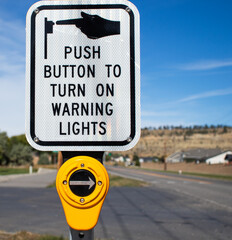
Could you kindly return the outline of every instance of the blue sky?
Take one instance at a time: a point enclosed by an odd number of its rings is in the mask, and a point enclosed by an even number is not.
[[[187,126],[191,125],[218,124],[232,125],[232,13],[232,0],[132,0],[140,12],[141,24],[141,113],[142,127],[156,127],[162,125],[180,125]],[[26,12],[35,1],[16,0],[6,1],[1,0],[0,5],[0,109],[1,113],[0,122],[0,131],[7,131],[8,136],[25,133],[24,101],[25,89],[25,21]]]

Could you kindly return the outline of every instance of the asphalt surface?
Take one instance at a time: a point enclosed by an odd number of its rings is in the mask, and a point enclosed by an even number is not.
[[[95,229],[95,237],[104,239],[123,240],[186,240],[208,240],[227,240],[231,239],[232,233],[231,186],[230,182],[220,181],[214,181],[206,179],[190,178],[168,175],[158,176],[146,171],[127,170],[118,168],[112,168],[108,171],[122,175],[126,174],[127,176],[142,179],[152,183],[150,187],[133,188],[123,187],[110,189],[106,199],[97,225]],[[13,186],[12,180],[5,181],[0,183],[0,230],[13,232],[24,230],[40,233],[45,233],[59,235],[68,236],[68,228],[60,201],[55,189],[45,188],[45,181],[54,181],[55,172],[51,172],[38,175],[34,175],[34,179],[27,176],[18,177],[14,182],[18,187]],[[34,187],[35,182],[40,183],[39,178],[41,179],[43,187]],[[19,181],[23,186],[19,187]],[[228,200],[222,200],[228,197]],[[28,183],[31,182],[32,186]]]
[[[209,204],[214,205],[218,207],[222,207],[223,209],[232,211],[232,181],[225,181],[206,178],[190,176],[173,174],[167,173],[160,173],[146,170],[115,167],[107,167],[108,173],[116,174],[125,177],[140,180],[147,182],[151,184],[155,187],[159,187],[168,191],[172,190],[179,194],[191,197],[202,202],[203,201]]]

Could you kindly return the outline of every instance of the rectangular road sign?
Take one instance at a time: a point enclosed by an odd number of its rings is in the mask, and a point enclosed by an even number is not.
[[[139,15],[138,11],[134,5],[128,1],[122,0],[91,0],[83,1],[74,0],[70,1],[40,1],[34,4],[27,13],[26,35],[26,135],[29,142],[33,147],[40,150],[77,151],[123,151],[131,148],[139,141],[140,131],[140,44]]]

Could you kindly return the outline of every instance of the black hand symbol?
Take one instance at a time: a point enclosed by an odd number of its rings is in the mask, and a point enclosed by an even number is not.
[[[56,24],[61,25],[69,25],[73,24],[78,28],[82,31],[81,32],[85,34],[88,38],[92,39],[96,39],[112,35],[115,35],[120,34],[120,22],[118,21],[113,21],[105,19],[97,15],[92,15],[81,12],[81,14],[82,18],[77,19],[61,20],[56,22]]]

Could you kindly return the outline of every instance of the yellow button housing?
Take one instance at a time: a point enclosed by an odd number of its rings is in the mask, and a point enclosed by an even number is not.
[[[106,170],[104,166],[97,160],[91,157],[85,156],[78,156],[70,159],[65,162],[61,167],[58,172],[56,179],[56,187],[63,206],[67,222],[70,227],[76,230],[89,230],[93,228],[97,223],[101,209],[109,188],[109,178]],[[93,192],[87,196],[78,196],[72,192],[69,185],[71,175],[80,170],[85,170],[90,172],[94,176],[96,181],[95,188]]]

